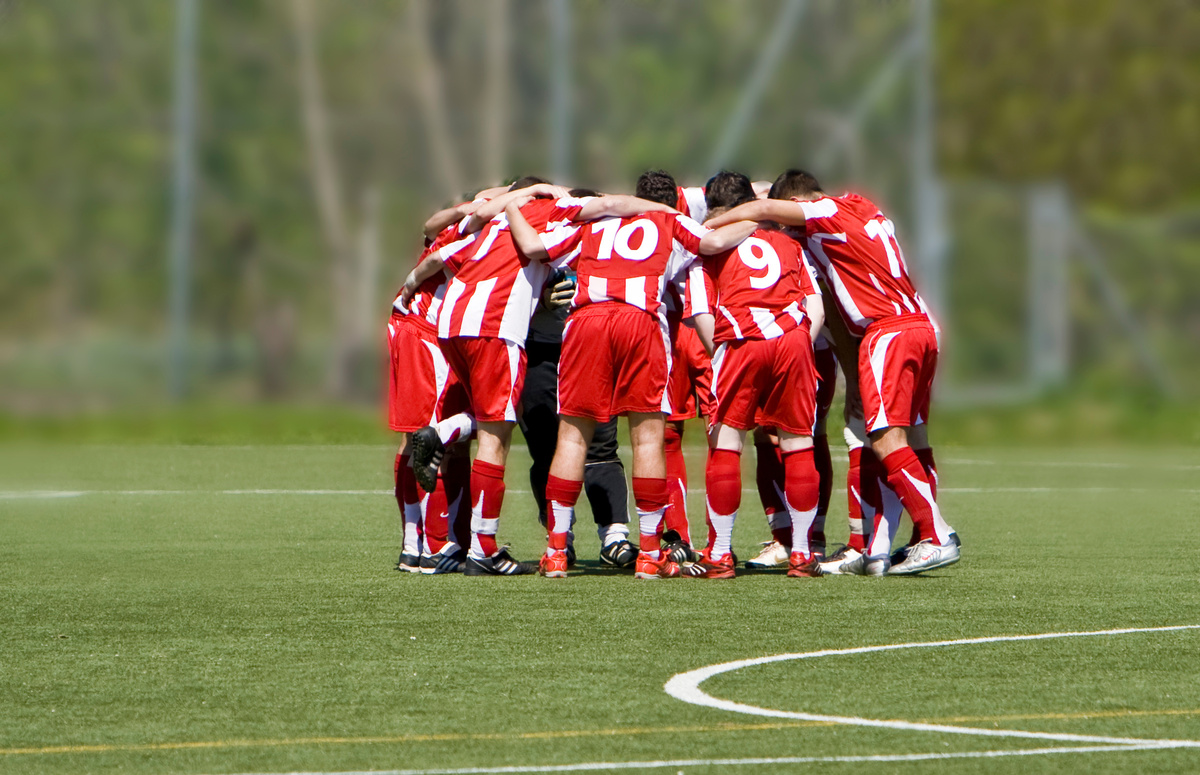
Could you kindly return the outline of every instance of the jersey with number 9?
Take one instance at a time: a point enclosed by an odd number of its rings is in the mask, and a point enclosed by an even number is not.
[[[768,339],[780,336],[804,321],[803,303],[806,296],[819,294],[815,277],[798,243],[779,230],[758,229],[733,249],[704,258],[702,267],[696,266],[689,272],[685,316],[711,312],[715,317],[714,342],[742,339]]]

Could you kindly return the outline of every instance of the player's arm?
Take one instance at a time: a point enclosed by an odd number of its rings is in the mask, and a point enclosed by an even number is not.
[[[690,320],[703,346],[710,358],[712,357],[715,350],[713,340],[715,329],[715,316],[710,313],[702,313],[693,316]]]
[[[553,198],[562,198],[568,196],[569,190],[562,187],[545,184],[535,184],[535,185],[513,191],[508,191],[480,205],[471,215],[466,228],[467,232],[476,232],[507,208],[509,204],[516,202],[518,207],[522,206],[531,199],[539,196]]]
[[[773,221],[781,225],[803,227],[807,219],[801,204],[790,200],[762,199],[740,205],[706,222],[707,226],[714,229],[743,220],[758,221]]]
[[[608,195],[589,199],[575,218],[578,221],[590,220],[606,217],[630,217],[650,212],[661,212],[678,213],[675,209],[669,206],[627,195]]]
[[[474,202],[458,205],[438,211],[428,218],[423,227],[425,236],[430,240],[436,238],[439,233],[449,226],[460,221],[475,210],[478,204]]]
[[[858,386],[858,351],[859,341],[850,332],[840,314],[836,312],[825,317],[824,323],[831,336],[838,362],[846,382],[846,415],[858,417],[862,416],[861,401]],[[827,286],[824,292],[828,293]]]
[[[805,312],[810,322],[810,338],[814,343],[819,336],[825,321],[825,315],[822,294],[813,294],[805,297]]]
[[[738,245],[753,233],[758,227],[758,223],[754,221],[739,221],[710,231],[704,235],[700,242],[700,255],[714,255],[730,249]]]
[[[444,269],[444,259],[436,252],[430,254],[417,265],[406,277],[401,295],[402,304],[407,308],[409,303],[419,287],[428,279]]]
[[[516,201],[512,201],[505,209],[509,229],[511,237],[518,248],[528,259],[536,261],[545,261],[549,259],[549,254],[538,233],[528,222],[524,217]]]

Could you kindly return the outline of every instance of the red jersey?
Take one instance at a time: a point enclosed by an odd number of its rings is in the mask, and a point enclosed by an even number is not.
[[[776,338],[796,328],[805,320],[804,301],[806,296],[819,294],[814,274],[797,242],[780,231],[759,229],[734,248],[705,258],[702,265],[695,265],[689,273],[685,315],[689,317],[705,312],[715,316],[714,342]]]
[[[438,273],[427,279],[419,286],[406,309],[403,305],[400,292],[393,302],[393,312],[403,315],[412,315],[431,324],[436,324],[438,308],[445,291],[446,281],[444,274]],[[477,235],[465,233],[465,227],[469,219],[465,218],[459,222],[446,227],[425,247],[418,260],[418,264],[432,254],[438,253],[443,261],[473,243]]]
[[[555,267],[572,266],[577,272],[576,288],[571,307],[571,312],[590,305],[613,301],[633,306],[666,321],[665,295],[667,284],[686,269],[698,255],[705,228],[687,216],[665,212],[651,212],[624,218],[605,218],[585,223],[565,226],[543,235],[543,242]]]
[[[706,221],[708,210],[705,195],[705,189],[701,187],[677,187],[677,198],[676,209],[700,223]]]
[[[511,239],[506,215],[502,212],[484,227],[471,249],[458,251],[446,259],[446,269],[451,275],[437,318],[439,338],[464,337],[493,337],[506,339],[524,347],[529,325],[549,270],[540,262],[532,262],[522,255]],[[535,230],[544,231],[567,223],[578,214],[586,200],[573,198],[557,199],[534,199],[521,208],[521,213]]]
[[[838,309],[852,334],[862,336],[867,326],[878,320],[899,315],[929,312],[912,283],[891,221],[886,218],[875,204],[861,196],[852,193],[839,197],[826,197],[810,202],[799,202],[806,216],[805,235],[808,248],[816,261],[816,268],[833,292]]]

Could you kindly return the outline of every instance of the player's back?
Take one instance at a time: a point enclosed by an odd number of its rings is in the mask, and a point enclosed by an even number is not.
[[[575,237],[566,236],[550,254],[556,264],[573,266],[577,274],[577,290],[572,303],[573,310],[607,302],[623,302],[658,316],[665,311],[663,303],[667,283],[683,270],[697,255],[704,228],[691,219],[677,213],[651,212],[624,218],[604,218],[579,225]]]
[[[534,311],[548,272],[542,264],[530,261],[519,251],[511,238],[506,215],[502,213],[487,223],[472,245],[446,258],[446,267],[453,276],[445,292],[445,297],[438,315],[439,336],[443,338],[484,336],[504,338],[523,345],[528,332],[529,320]],[[579,212],[584,200],[565,198],[559,200],[533,199],[521,208],[521,213],[535,230],[543,231],[561,222],[566,223]]]
[[[876,320],[903,314],[923,313],[927,311],[910,278],[902,251],[896,238],[894,226],[873,202],[857,194],[851,193],[840,197],[826,197],[801,204],[807,219],[805,227],[808,248],[816,260],[818,270],[830,285],[843,316],[853,333],[860,335],[867,325]]]
[[[701,274],[693,270],[689,283],[703,283],[707,305],[693,303],[694,311],[711,311],[716,317],[715,341],[727,341],[735,339],[773,338],[797,326],[804,318],[803,303],[806,296],[817,294],[815,279],[796,241],[779,230],[759,229],[734,248],[712,256],[705,257]]]

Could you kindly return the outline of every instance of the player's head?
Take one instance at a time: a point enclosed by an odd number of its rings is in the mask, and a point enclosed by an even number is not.
[[[789,169],[777,177],[772,185],[768,195],[769,199],[778,199],[785,200],[789,199],[810,200],[816,199],[824,194],[816,178],[809,172],[797,169]]]
[[[678,207],[678,187],[676,181],[668,172],[661,170],[648,170],[641,175],[637,182],[635,192],[636,197],[673,207]]]
[[[705,199],[709,213],[718,208],[731,208],[752,201],[756,198],[752,183],[746,175],[740,173],[728,171],[721,171],[710,179],[705,187]]]
[[[514,191],[538,184],[548,184],[551,182],[539,176],[524,176],[519,178],[510,185],[508,191]]]
[[[568,190],[569,195],[576,198],[597,197],[603,195],[593,189],[579,187]]]

